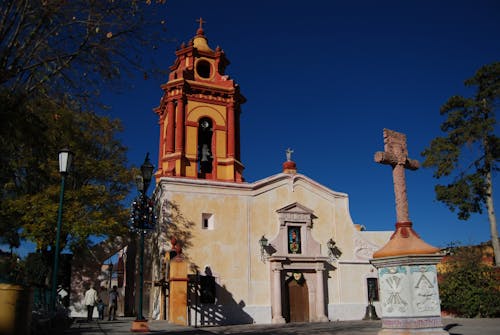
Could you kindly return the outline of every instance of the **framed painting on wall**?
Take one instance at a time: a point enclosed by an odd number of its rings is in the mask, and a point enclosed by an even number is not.
[[[301,254],[301,238],[300,227],[294,226],[289,226],[288,229],[288,253],[293,254]]]

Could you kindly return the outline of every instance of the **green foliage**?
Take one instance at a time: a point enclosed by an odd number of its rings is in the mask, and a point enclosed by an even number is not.
[[[0,174],[0,231],[1,235],[18,233],[37,244],[37,249],[46,250],[54,245],[61,177],[58,171],[58,151],[65,146],[70,147],[75,154],[73,170],[66,177],[63,215],[61,235],[61,250],[68,246],[74,250],[90,244],[89,236],[119,235],[124,234],[128,211],[121,203],[128,193],[132,179],[132,173],[126,166],[126,149],[115,136],[122,129],[119,121],[100,116],[90,111],[81,111],[76,103],[69,100],[63,105],[44,99],[16,100],[15,96],[7,94],[0,94],[0,105],[9,107],[1,110],[1,118],[7,122],[0,125],[0,163],[2,167]],[[16,130],[17,125],[21,126],[23,131]]]
[[[46,254],[39,252],[37,253],[30,253],[25,260],[25,268],[24,273],[26,280],[31,286],[40,287],[45,287],[47,277],[49,274],[51,265]]]
[[[164,40],[165,21],[160,17],[165,0],[104,0],[100,1],[88,0],[60,1],[4,0],[0,4],[0,241],[14,247],[19,246],[21,238],[30,239],[43,251],[52,250],[55,238],[61,179],[57,166],[57,151],[67,146],[76,154],[74,169],[66,178],[61,237],[61,250],[68,246],[75,251],[90,243],[89,236],[116,236],[124,233],[129,211],[120,204],[128,193],[133,174],[126,166],[126,149],[115,136],[122,129],[119,121],[96,115],[86,107],[99,103],[99,92],[107,84],[112,88],[120,87],[127,74],[139,73],[147,78],[153,71],[154,64],[142,58],[145,48],[156,49]]]
[[[497,280],[498,273],[496,269],[490,265],[485,263],[483,252],[480,247],[458,247],[453,249],[453,254],[446,261],[443,265],[445,270],[442,272],[439,287],[442,309],[453,313],[459,317],[496,317],[500,316],[500,287]]]
[[[459,96],[453,96],[442,106],[440,112],[447,117],[441,126],[444,136],[435,138],[431,143],[429,148],[425,149],[422,154],[425,159],[422,166],[435,168],[434,178],[453,177],[449,184],[436,186],[437,199],[443,202],[453,211],[458,210],[458,217],[464,220],[468,219],[472,213],[482,213],[486,200],[489,195],[488,188],[492,184],[487,180],[492,171],[497,171],[500,158],[500,140],[496,133],[495,109],[498,105],[500,94],[500,63],[497,62],[483,67],[477,71],[474,77],[465,81],[466,86],[476,87],[475,95],[470,98]]]

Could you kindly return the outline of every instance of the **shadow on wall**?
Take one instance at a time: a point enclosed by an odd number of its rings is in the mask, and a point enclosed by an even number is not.
[[[215,277],[213,277],[211,269],[208,266],[205,270],[205,276],[195,275],[190,276],[189,280],[188,321],[190,326],[211,326],[241,324],[249,324],[254,323],[253,318],[244,311],[245,302],[241,300],[238,303],[224,285],[220,285],[215,282]]]
[[[192,247],[192,229],[196,226],[194,222],[187,219],[183,214],[177,203],[165,199],[161,208],[161,220],[158,224],[157,231],[158,235],[166,237],[166,241],[158,241],[156,242],[164,242],[169,241],[171,237],[175,237],[181,243],[184,250],[187,250]],[[156,245],[161,247],[162,243],[157,243]]]
[[[196,303],[196,297],[193,292],[190,292],[191,298],[189,308],[189,319],[188,321],[191,326],[216,326],[223,325],[246,324],[254,323],[253,318],[244,311],[245,303],[241,299],[238,303],[234,300],[232,295],[223,284],[223,286],[216,284],[216,295],[217,297],[215,303],[200,303],[198,298],[198,303]]]
[[[245,303],[242,301],[236,302],[232,295],[225,287],[214,283],[215,298],[214,303],[201,303],[200,294],[201,294],[200,279],[202,276],[190,275],[188,285],[188,324],[194,326],[226,325],[235,324],[252,323],[255,321],[244,311]],[[160,219],[151,240],[152,250],[151,260],[154,265],[151,270],[153,275],[153,281],[156,282],[165,279],[165,268],[168,264],[163,264],[165,252],[171,251],[170,238],[174,237],[182,246],[184,256],[189,262],[189,250],[194,247],[192,240],[192,231],[195,226],[195,222],[191,221],[185,217],[181,208],[177,203],[165,199],[161,205]],[[203,270],[206,276],[212,276],[211,268],[208,268]],[[199,268],[192,264],[191,271],[199,274]]]
[[[146,278],[153,278],[153,281],[167,280],[165,268],[167,266],[165,257],[174,247],[171,243],[172,238],[175,238],[181,247],[185,251],[192,247],[192,230],[195,224],[184,216],[179,207],[176,203],[165,199],[160,207],[161,213],[154,232],[148,239],[148,245],[150,246],[149,257],[150,262],[148,271],[153,273],[146,273]],[[184,256],[188,259],[190,258],[186,253]]]

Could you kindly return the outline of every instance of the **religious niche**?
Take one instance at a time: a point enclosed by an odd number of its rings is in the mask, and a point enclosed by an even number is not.
[[[290,260],[297,260],[306,257],[321,257],[321,250],[320,245],[311,235],[311,230],[313,221],[316,217],[310,209],[300,204],[295,202],[277,210],[279,223],[279,231],[277,236],[268,243],[276,251],[272,253],[273,257],[286,257]]]
[[[301,236],[300,227],[296,226],[288,226],[288,253],[293,254],[300,254],[302,253],[301,246]]]

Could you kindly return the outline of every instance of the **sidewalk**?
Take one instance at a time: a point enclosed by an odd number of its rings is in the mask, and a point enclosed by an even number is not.
[[[279,334],[302,335],[317,334],[326,335],[330,334],[343,335],[376,335],[381,328],[381,321],[347,321],[316,323],[300,323],[273,325],[244,325],[209,327],[200,327],[196,328],[171,324],[166,321],[149,321],[150,332],[142,334],[198,335],[221,334],[227,335],[232,334],[245,334],[268,335]],[[500,335],[500,319],[475,319],[443,318],[444,329],[452,335]],[[82,335],[123,334],[133,334],[130,330],[134,318],[120,318],[116,321],[109,321],[95,320],[89,323],[84,320],[76,320],[64,334]]]

